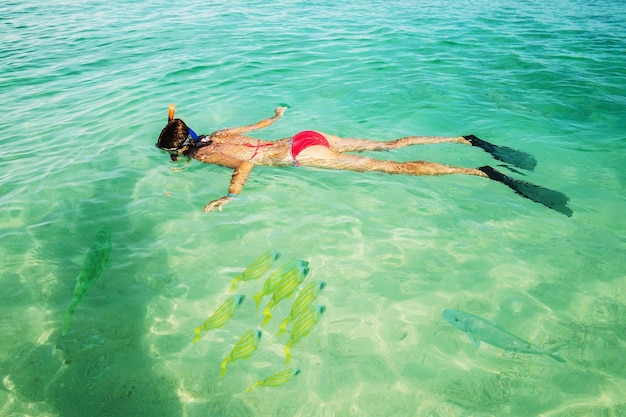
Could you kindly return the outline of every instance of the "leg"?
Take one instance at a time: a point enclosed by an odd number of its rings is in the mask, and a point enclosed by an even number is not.
[[[523,169],[533,170],[536,165],[536,159],[531,155],[525,152],[516,150],[505,146],[494,145],[473,135],[458,137],[414,136],[410,136],[390,141],[379,141],[363,139],[359,139],[341,138],[337,136],[322,133],[329,142],[333,150],[337,152],[366,151],[375,151],[396,149],[413,145],[444,143],[457,143],[479,147],[491,155],[496,159]]]
[[[503,174],[488,166],[484,166],[476,169],[460,167],[422,161],[401,162],[381,160],[353,155],[337,153],[323,146],[312,146],[301,152],[297,159],[300,165],[314,167],[362,172],[376,171],[391,174],[399,174],[419,176],[424,175],[432,176],[454,174],[461,174],[478,176],[491,179],[506,185],[518,194],[548,207],[568,216],[572,216],[572,211],[567,205],[569,198],[562,193],[544,188],[527,182],[514,179]]]
[[[388,141],[380,141],[368,139],[342,138],[341,137],[320,132],[325,136],[331,146],[331,149],[337,152],[350,152],[373,151],[378,151],[396,149],[408,146],[425,144],[448,143],[458,143],[470,145],[471,143],[463,137],[449,137],[427,136],[410,136]]]
[[[436,163],[423,161],[400,162],[376,159],[338,153],[333,152],[327,148],[313,146],[303,151],[298,157],[298,161],[300,165],[324,168],[355,171],[360,172],[368,172],[375,171],[390,174],[398,174],[419,176],[422,175],[432,175],[430,176],[453,174],[460,174],[473,175],[487,178],[487,174],[478,169],[459,167]]]

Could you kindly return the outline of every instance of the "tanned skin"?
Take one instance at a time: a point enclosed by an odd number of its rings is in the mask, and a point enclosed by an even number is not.
[[[298,165],[303,166],[362,172],[376,171],[391,174],[418,175],[433,175],[462,174],[487,177],[485,173],[479,169],[459,167],[424,161],[400,162],[381,160],[349,154],[344,152],[383,151],[414,145],[442,143],[455,143],[471,145],[469,141],[463,137],[410,136],[390,141],[380,141],[364,139],[342,138],[335,135],[320,132],[327,140],[331,148],[320,145],[313,145],[301,151],[295,161]],[[290,137],[273,141],[261,140],[247,136],[246,134],[269,126],[282,117],[286,108],[277,107],[274,116],[250,125],[220,130],[209,135],[210,144],[200,148],[193,156],[196,160],[209,164],[214,164],[233,169],[233,174],[228,189],[228,195],[212,201],[204,207],[204,212],[219,210],[241,192],[246,181],[255,165],[272,166],[290,166],[294,165],[290,150]]]

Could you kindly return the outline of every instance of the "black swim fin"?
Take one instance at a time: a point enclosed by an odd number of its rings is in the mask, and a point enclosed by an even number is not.
[[[463,136],[463,137],[470,142],[472,146],[476,146],[481,148],[493,156],[494,158],[503,162],[511,164],[517,167],[531,171],[534,169],[537,163],[535,157],[525,152],[520,151],[504,146],[495,145],[481,139],[473,135]]]
[[[528,182],[514,179],[503,174],[489,166],[483,166],[478,169],[486,174],[489,178],[505,184],[512,189],[518,194],[524,197],[544,205],[569,217],[573,215],[573,211],[566,205],[569,199],[566,195],[560,192],[548,189],[532,184]]]

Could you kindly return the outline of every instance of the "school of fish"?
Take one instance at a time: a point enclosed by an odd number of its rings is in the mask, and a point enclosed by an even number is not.
[[[313,304],[326,285],[324,281],[312,281],[300,287],[310,272],[309,261],[297,260],[283,264],[270,273],[275,262],[282,255],[277,251],[267,251],[262,254],[232,280],[229,292],[238,291],[239,284],[259,280],[269,274],[259,292],[252,296],[257,310],[264,297],[270,298],[263,312],[262,326],[266,326],[272,317],[271,309],[276,309],[281,302],[297,294],[289,312],[279,326],[278,336],[288,331],[288,325],[293,323],[291,333],[285,344],[286,364],[292,359],[290,348],[312,331],[326,307]],[[194,329],[192,345],[201,340],[210,330],[224,327],[233,317],[247,299],[245,294],[233,294],[226,297],[205,322]],[[236,361],[250,359],[258,349],[262,339],[263,331],[257,328],[252,328],[239,337],[220,364],[219,377],[223,377],[227,372],[229,365]],[[297,368],[286,368],[257,381],[247,392],[257,387],[278,387],[288,382],[302,371]]]

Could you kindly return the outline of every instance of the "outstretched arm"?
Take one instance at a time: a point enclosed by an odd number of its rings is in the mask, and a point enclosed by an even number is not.
[[[213,135],[219,136],[220,135],[237,135],[250,132],[270,126],[272,124],[281,117],[286,109],[286,107],[277,107],[275,110],[275,116],[270,118],[264,119],[254,124],[250,125],[233,128],[229,128],[217,131]]]
[[[228,194],[216,200],[213,200],[204,207],[204,213],[212,211],[216,208],[221,211],[223,206],[238,196],[242,189],[254,165],[252,163],[245,161],[238,161],[232,164],[224,164],[225,161],[222,161],[222,165],[229,166],[235,169],[234,170],[228,189]]]

